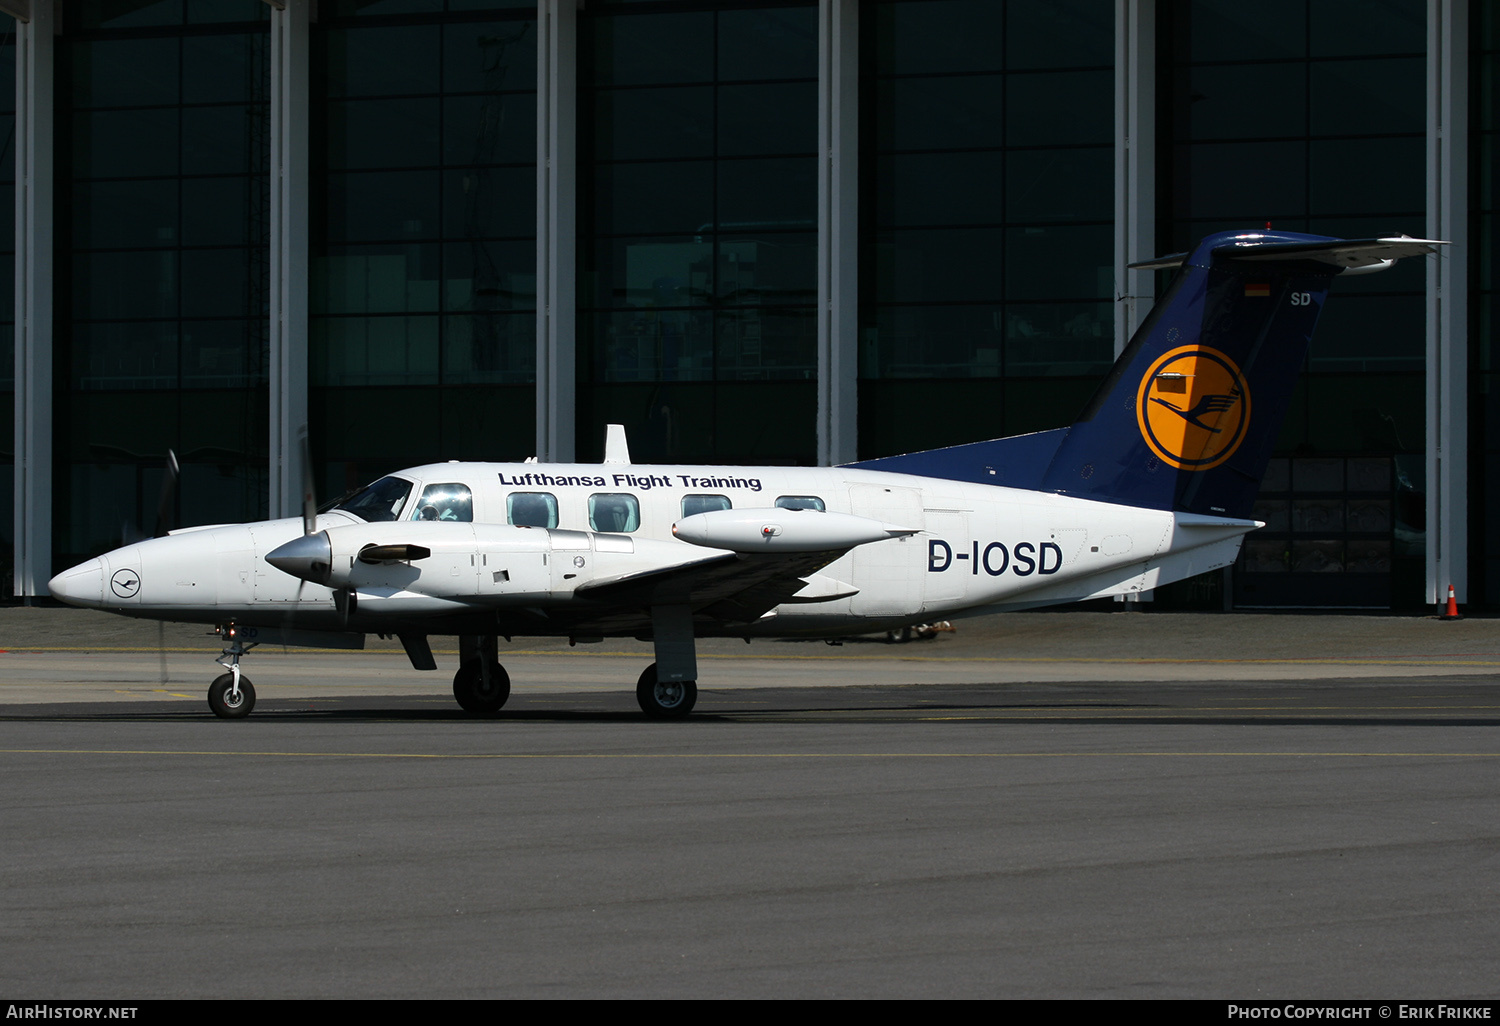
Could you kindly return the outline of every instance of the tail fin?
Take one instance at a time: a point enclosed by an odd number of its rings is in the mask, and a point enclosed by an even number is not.
[[[1070,428],[854,464],[859,467],[1034,489],[1129,505],[1235,518],[1248,516],[1334,275],[1384,269],[1401,257],[1430,253],[1438,242],[1405,238],[1342,240],[1299,233],[1223,233],[1206,238],[1191,255],[1147,263],[1155,268],[1181,263],[1182,271],[1132,339],[1079,419]]]

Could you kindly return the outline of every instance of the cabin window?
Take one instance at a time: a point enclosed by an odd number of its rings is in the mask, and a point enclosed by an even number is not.
[[[396,477],[387,477],[376,482],[337,504],[333,508],[347,511],[370,523],[393,521],[397,519],[412,488],[412,482]]]
[[[627,533],[637,530],[640,525],[639,502],[633,494],[598,494],[590,496],[588,502],[590,526],[596,531]]]
[[[472,496],[469,487],[458,483],[427,485],[424,490],[411,519],[415,520],[471,523],[473,520]]]
[[[686,517],[697,514],[711,511],[728,510],[732,508],[731,499],[722,495],[685,495],[681,501],[682,516]]]
[[[791,495],[787,496],[779,496],[775,501],[774,507],[788,509],[808,509],[822,511],[826,509],[825,503],[821,498],[814,496],[800,496]]]
[[[507,496],[506,504],[507,512],[507,522],[513,525],[546,528],[556,528],[559,523],[557,498],[552,493],[526,493],[516,492]]]

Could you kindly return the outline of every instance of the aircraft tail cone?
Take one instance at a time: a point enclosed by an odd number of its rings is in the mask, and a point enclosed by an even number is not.
[[[1440,615],[1439,619],[1447,621],[1463,619],[1463,615],[1459,613],[1456,598],[1454,586],[1450,584],[1448,590],[1448,594],[1445,612]]]

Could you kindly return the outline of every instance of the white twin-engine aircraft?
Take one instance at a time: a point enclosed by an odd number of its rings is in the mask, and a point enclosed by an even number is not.
[[[654,641],[656,661],[641,674],[636,697],[649,717],[684,717],[696,701],[695,637],[835,636],[896,628],[918,622],[1141,592],[1231,563],[1255,521],[1248,515],[1333,276],[1384,269],[1397,259],[1434,252],[1435,241],[1404,238],[1349,240],[1268,231],[1211,235],[1193,251],[1137,266],[1181,270],[1077,421],[1057,430],[827,468],[768,468],[635,465],[629,460],[622,428],[610,427],[603,465],[441,463],[393,473],[319,514],[309,502],[303,518],[182,529],[109,552],[52,578],[50,592],[64,602],[146,618],[214,624],[226,644],[208,702],[219,717],[249,714],[256,694],[238,664],[246,650],[263,641],[360,648],[367,632],[399,636],[415,670],[436,670],[428,636],[458,635],[461,655],[452,690],[462,708],[477,715],[497,713],[511,690],[497,655],[499,636],[635,637]]]

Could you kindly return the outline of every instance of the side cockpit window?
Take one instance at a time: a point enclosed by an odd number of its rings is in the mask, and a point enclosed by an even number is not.
[[[639,502],[633,494],[597,494],[589,497],[588,503],[590,526],[595,531],[627,533],[636,531],[640,525]]]
[[[336,504],[332,508],[349,512],[370,523],[394,521],[398,518],[413,486],[412,482],[396,477],[385,477]]]
[[[460,483],[430,484],[424,490],[410,519],[416,520],[469,523],[473,521],[472,495],[468,487]]]
[[[506,501],[507,522],[512,525],[553,529],[559,525],[558,502],[552,493],[536,493],[518,492],[509,494]]]
[[[685,495],[681,501],[681,510],[684,517],[706,512],[732,509],[732,504],[728,497],[720,495]]]
[[[821,498],[814,496],[780,496],[775,501],[775,507],[789,509],[808,509],[822,511],[826,510],[825,502]]]

